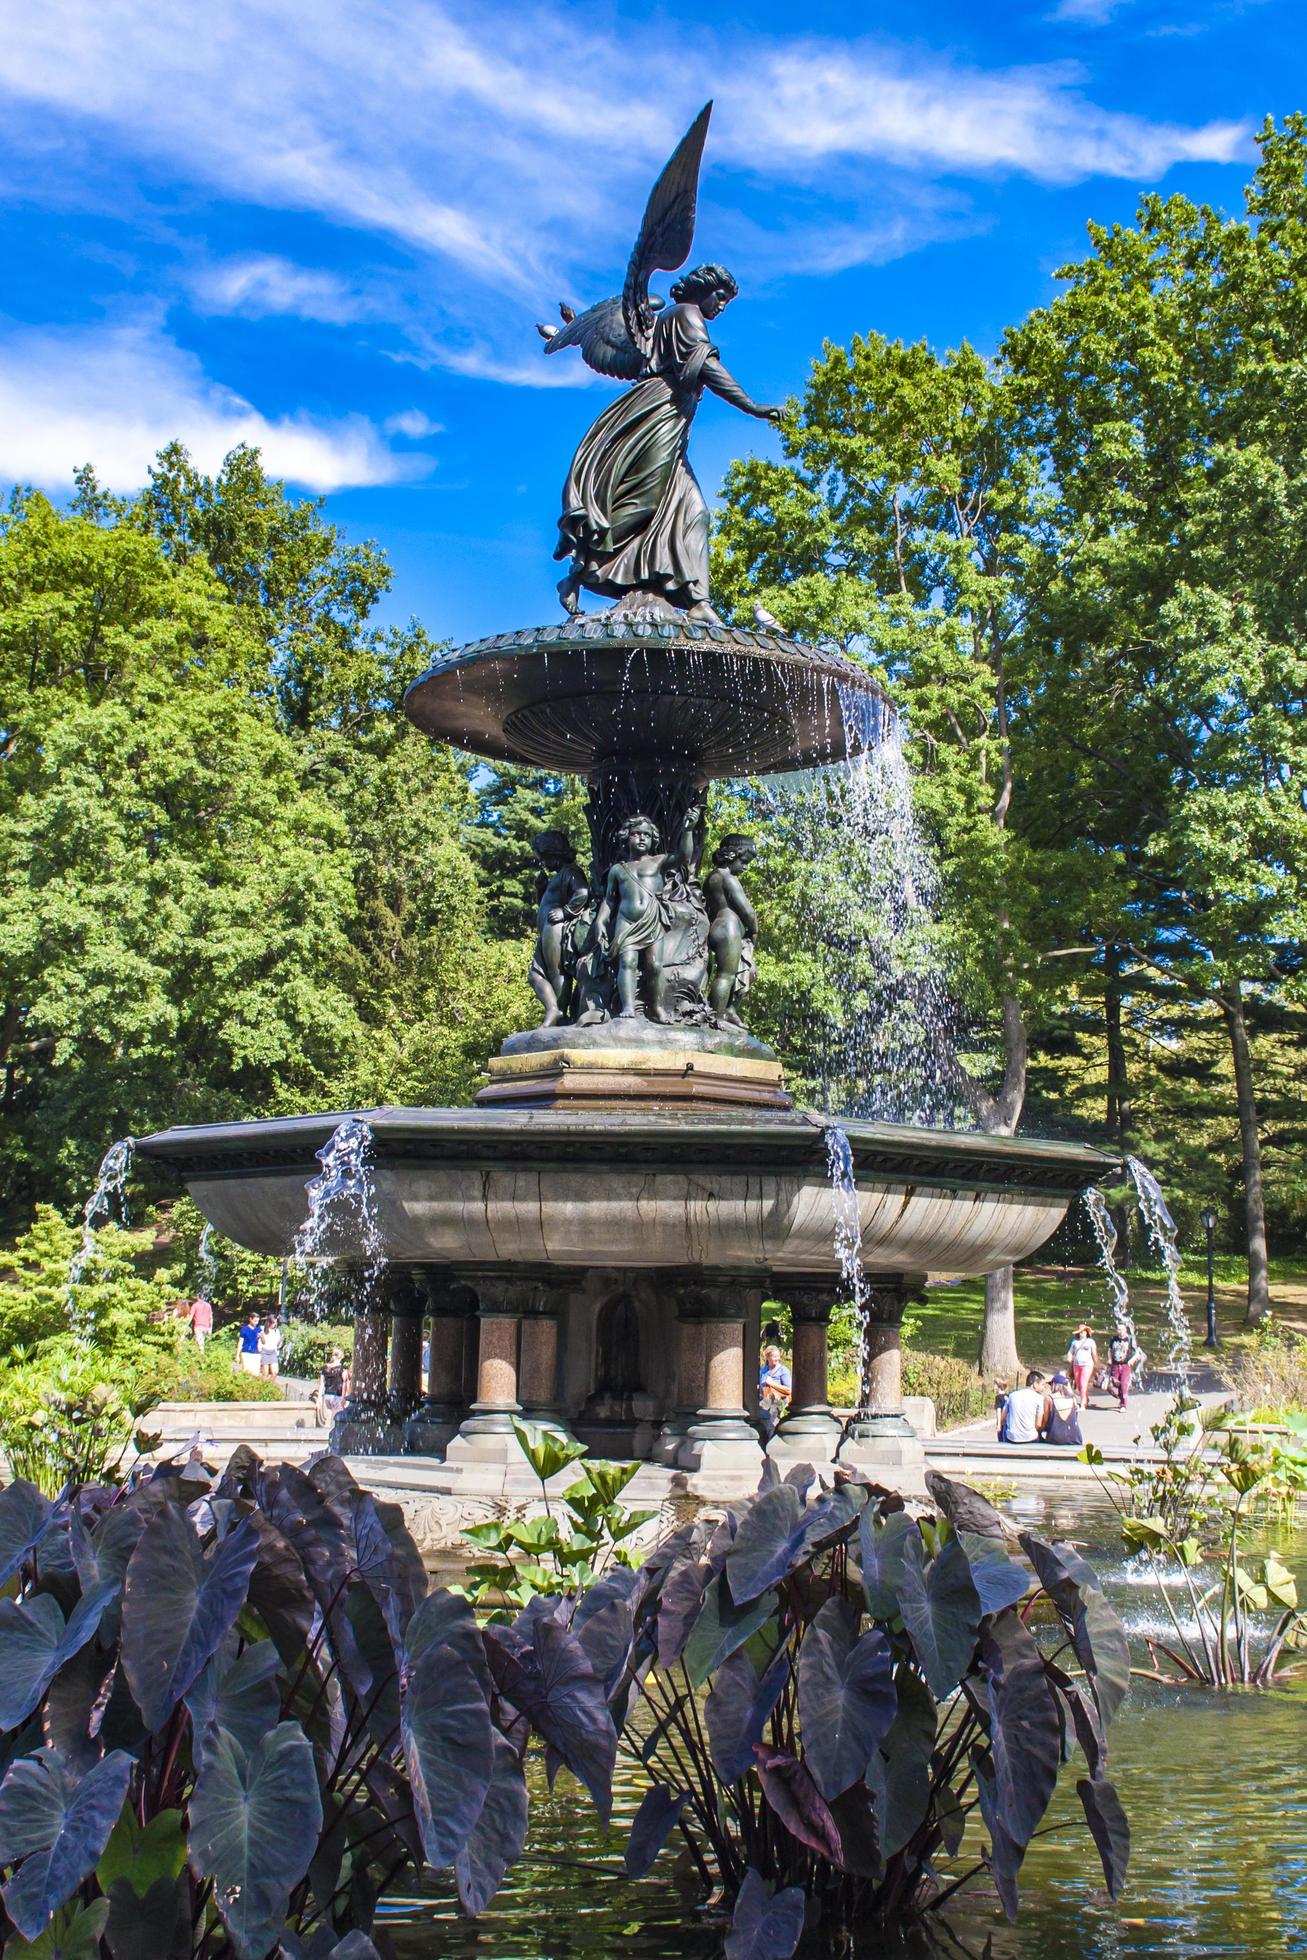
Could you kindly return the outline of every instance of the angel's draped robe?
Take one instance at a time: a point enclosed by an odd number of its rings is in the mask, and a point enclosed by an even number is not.
[[[704,364],[717,354],[698,306],[678,303],[662,310],[654,320],[649,378],[634,384],[602,413],[584,437],[574,457],[564,491],[557,559],[571,558],[580,583],[595,594],[617,598],[637,589],[657,593],[685,609],[708,598],[709,517],[705,501],[686,457],[689,430],[702,390]]]

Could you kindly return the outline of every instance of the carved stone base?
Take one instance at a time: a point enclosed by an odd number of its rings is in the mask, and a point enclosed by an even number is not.
[[[870,1470],[882,1468],[914,1472],[919,1476],[924,1474],[925,1452],[911,1425],[901,1413],[884,1414],[860,1414],[850,1423],[837,1457],[838,1462]]]
[[[820,1412],[804,1412],[782,1421],[767,1447],[767,1457],[789,1463],[804,1461],[816,1464],[834,1461],[840,1445],[843,1425],[833,1414]]]
[[[502,1054],[488,1061],[489,1081],[475,1097],[480,1106],[555,1108],[600,1106],[635,1102],[665,1105],[710,1104],[789,1110],[793,1101],[784,1088],[781,1066],[773,1060],[701,1049],[694,1043],[695,1029],[657,1030],[661,1034],[675,1033],[679,1038],[673,1047],[566,1044],[533,1053]],[[609,1023],[585,1033],[599,1036],[622,1024]],[[650,1031],[652,1023],[625,1023]]]

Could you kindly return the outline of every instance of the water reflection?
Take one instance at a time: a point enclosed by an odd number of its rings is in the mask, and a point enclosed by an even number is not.
[[[947,1930],[889,1948],[877,1935],[856,1943],[846,1960],[965,1960],[1119,1960],[1145,1955],[1177,1960],[1230,1956],[1258,1960],[1307,1950],[1307,1691],[1212,1694],[1137,1681],[1111,1732],[1112,1773],[1131,1819],[1133,1842],[1130,1883],[1117,1908],[1108,1901],[1068,1771],[1048,1816],[1049,1833],[1034,1842],[1022,1872],[1022,1921],[1009,1928],[992,1899],[976,1894],[949,1913]],[[529,1855],[481,1921],[462,1919],[452,1888],[432,1879],[422,1894],[389,1902],[384,1921],[400,1960],[579,1960],[621,1955],[623,1960],[705,1960],[720,1953],[720,1933],[697,1907],[700,1895],[691,1877],[680,1891],[669,1853],[646,1881],[631,1884],[621,1873],[621,1846],[640,1793],[629,1783],[619,1791],[614,1834],[604,1843],[586,1803],[563,1773],[555,1797],[534,1793]],[[1005,1506],[1026,1525],[1076,1540],[1090,1551],[1126,1624],[1138,1624],[1141,1605],[1102,1502],[1086,1494],[1022,1499]],[[802,1960],[839,1960],[830,1939],[818,1930],[801,1949]],[[1307,1535],[1298,1534],[1296,1552],[1307,1557]]]

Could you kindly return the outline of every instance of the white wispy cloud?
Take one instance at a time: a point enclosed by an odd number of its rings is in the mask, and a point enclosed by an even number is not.
[[[1091,25],[1105,25],[1123,6],[1131,4],[1131,0],[1059,0],[1059,4],[1054,8],[1048,17],[1052,20]]]
[[[191,280],[191,297],[201,310],[217,313],[237,313],[253,317],[287,315],[339,325],[372,313],[374,303],[334,273],[293,263],[278,255],[262,254],[227,259],[202,267]]]
[[[843,164],[825,183],[832,199],[870,191],[869,164],[905,165],[922,177],[1007,171],[1058,182],[1095,174],[1155,177],[1177,162],[1235,157],[1248,132],[1235,120],[1188,126],[1121,113],[1093,102],[1071,66],[971,67],[887,41],[704,33],[688,46],[652,24],[611,33],[556,5],[458,7],[438,0],[235,0],[189,11],[185,28],[154,0],[45,0],[11,15],[0,43],[0,87],[21,105],[112,128],[121,148],[164,159],[178,175],[275,208],[298,209],[403,241],[499,292],[535,293],[596,240],[619,251],[642,185],[706,96],[719,93],[712,157],[782,186],[828,158]],[[1063,0],[1084,15],[1114,0]]]
[[[414,408],[398,412],[388,417],[382,426],[387,434],[401,436],[409,440],[420,440],[443,432],[443,425],[433,420],[422,411]]]
[[[206,376],[198,361],[149,321],[67,330],[0,330],[0,478],[66,491],[75,468],[90,459],[107,488],[126,492],[140,486],[158,449],[178,437],[201,468],[214,470],[234,444],[257,444],[269,472],[320,493],[350,486],[392,482],[425,473],[431,460],[414,452],[393,453],[371,421],[355,415],[332,420],[301,415],[270,417]]]

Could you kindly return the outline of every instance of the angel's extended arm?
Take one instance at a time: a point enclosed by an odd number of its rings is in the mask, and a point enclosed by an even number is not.
[[[716,354],[710,354],[704,362],[700,372],[703,385],[720,398],[750,415],[760,419],[779,420],[782,410],[755,402],[724,366]]]

